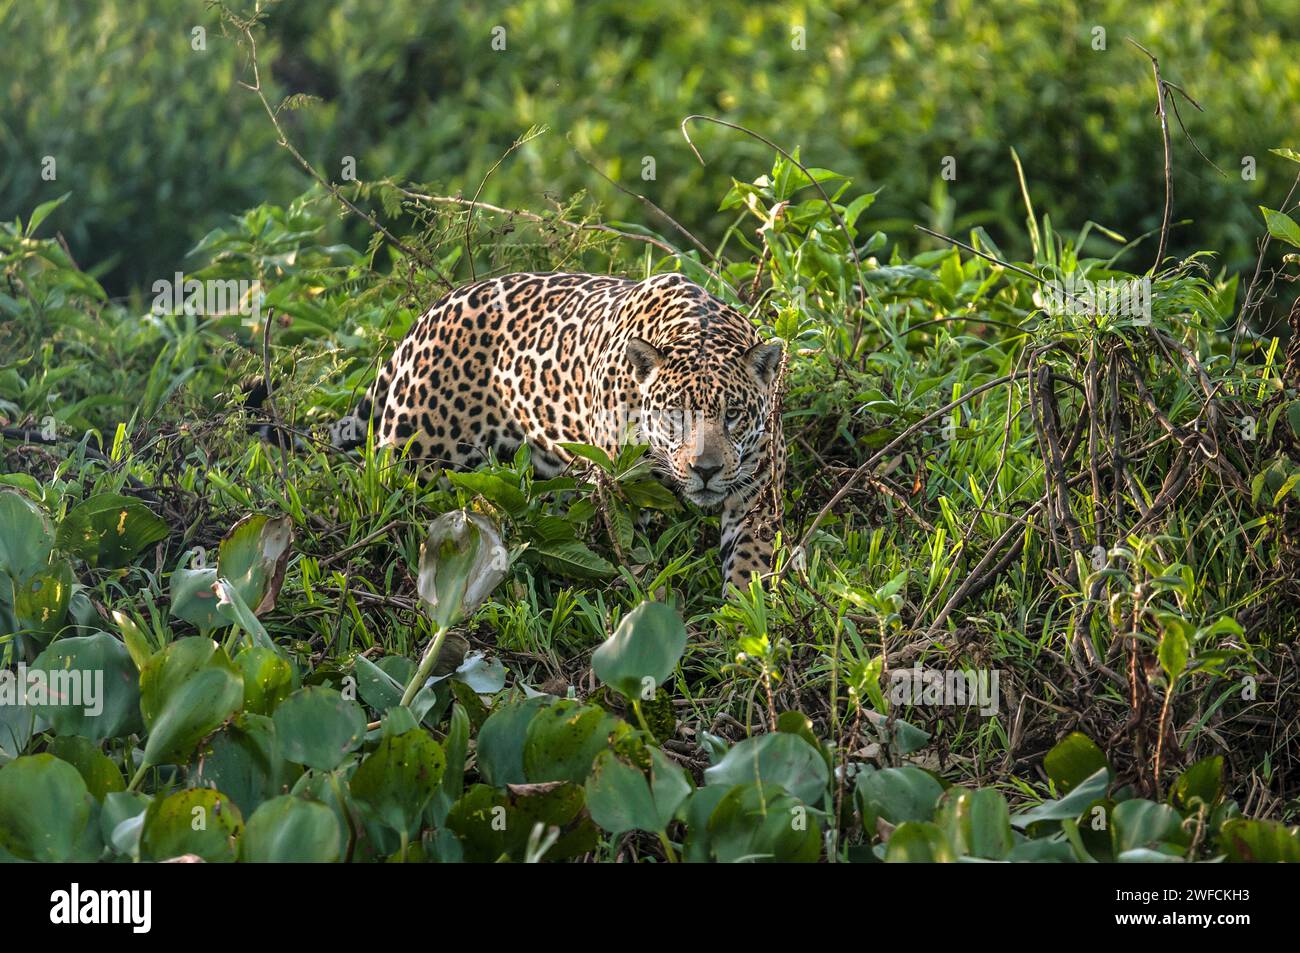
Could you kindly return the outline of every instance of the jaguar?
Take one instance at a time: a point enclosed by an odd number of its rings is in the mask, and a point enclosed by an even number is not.
[[[770,573],[773,540],[780,523],[785,446],[780,422],[779,389],[786,354],[780,341],[762,341],[749,318],[675,271],[637,280],[611,276],[563,273],[515,273],[477,281],[452,290],[417,319],[351,414],[333,425],[331,442],[345,449],[360,444],[372,430],[376,445],[402,448],[412,460],[455,470],[470,470],[491,458],[508,459],[526,442],[537,475],[550,478],[576,463],[564,443],[592,444],[613,456],[627,439],[647,445],[656,476],[692,505],[721,509],[720,549],[723,586],[747,587],[753,574]]]

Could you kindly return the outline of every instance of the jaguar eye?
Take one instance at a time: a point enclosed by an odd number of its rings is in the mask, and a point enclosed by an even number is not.
[[[729,409],[724,416],[724,423],[727,430],[733,430],[739,426],[744,417],[743,411],[736,409]]]

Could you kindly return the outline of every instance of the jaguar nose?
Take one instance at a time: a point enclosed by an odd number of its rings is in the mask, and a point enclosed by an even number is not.
[[[707,486],[711,478],[719,472],[723,468],[719,465],[698,464],[691,464],[690,470],[697,475],[703,486]]]

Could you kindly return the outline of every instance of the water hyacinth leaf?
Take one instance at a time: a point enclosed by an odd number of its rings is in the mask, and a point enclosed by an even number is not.
[[[257,714],[241,713],[214,735],[200,751],[195,783],[214,787],[227,795],[247,817],[264,801],[295,780],[299,769],[281,758],[274,723],[269,717]]]
[[[583,810],[585,802],[583,787],[567,782],[513,785],[502,791],[482,784],[472,786],[449,810],[446,823],[463,845],[463,858],[469,862],[494,862],[502,858],[524,861],[530,838],[539,825],[543,831],[555,831],[558,836],[542,854],[540,860],[553,861],[574,857],[595,849],[599,842],[599,831]]]
[[[709,817],[707,826],[708,848],[713,858],[722,863],[751,862],[814,863],[820,857],[821,835],[819,825],[803,803],[776,786],[755,783],[737,785],[727,790]]]
[[[1116,857],[1124,852],[1141,848],[1157,847],[1166,842],[1185,844],[1190,837],[1182,828],[1182,816],[1170,806],[1142,799],[1133,799],[1117,803],[1110,814],[1112,838]]]
[[[1099,747],[1087,736],[1079,732],[1072,732],[1049,751],[1044,760],[1044,769],[1060,794],[1065,795],[1099,770],[1107,767],[1106,757]]]
[[[18,758],[26,749],[34,733],[36,716],[33,707],[26,705],[5,703],[0,705],[0,765]],[[13,674],[7,672],[0,675],[0,697],[7,697],[7,693],[12,690],[15,698],[18,687],[16,677],[12,682],[4,676]]]
[[[275,652],[263,647],[254,646],[244,649],[234,660],[241,674],[244,686],[244,700],[243,711],[267,716],[293,691],[294,673],[293,666]]]
[[[1009,808],[1005,798],[997,789],[983,788],[977,790],[948,791],[951,800],[946,804],[947,831],[950,841],[962,854],[988,860],[1003,860],[1014,845]]]
[[[350,788],[353,798],[386,826],[399,833],[412,834],[418,826],[421,816],[438,788],[446,763],[442,747],[421,728],[395,737],[384,737],[376,749],[363,760],[351,778]]]
[[[98,801],[102,801],[109,793],[124,792],[126,785],[119,767],[100,750],[99,746],[87,738],[76,736],[61,736],[52,740],[47,752],[72,765],[78,771],[92,796]]]
[[[823,799],[829,779],[829,772],[821,753],[797,735],[776,732],[742,740],[730,749],[720,762],[705,770],[705,784],[731,786],[745,783],[758,782],[779,787],[806,804],[815,805]]]
[[[476,755],[479,772],[489,785],[502,789],[509,784],[522,784],[527,780],[524,767],[524,749],[527,741],[529,725],[538,711],[548,703],[548,696],[537,696],[521,702],[506,704],[497,709],[485,720],[478,734]]]
[[[687,643],[686,629],[678,613],[665,603],[646,601],[623,617],[613,634],[592,654],[592,668],[597,678],[629,699],[651,699],[661,686],[666,685],[683,653]]]
[[[457,704],[453,706],[445,740],[443,744],[446,760],[446,765],[441,782],[429,809],[429,818],[435,826],[442,827],[451,807],[463,795],[466,762],[470,735],[470,719],[463,705]]]
[[[367,721],[364,711],[356,701],[346,699],[336,690],[319,686],[309,686],[291,694],[275,708],[273,717],[282,757],[291,762],[328,772],[339,766],[348,755],[360,745],[365,735]]]
[[[170,576],[170,614],[194,625],[205,634],[218,626],[228,624],[217,608],[217,597],[213,587],[217,580],[216,568],[178,566]]]
[[[653,832],[665,830],[679,807],[691,793],[691,787],[684,771],[657,748],[650,748],[652,766],[650,780],[641,769],[622,760],[612,751],[601,752],[593,763],[591,773],[585,783],[587,805],[594,821],[611,835],[631,830]]]
[[[84,855],[87,829],[95,819],[95,800],[77,769],[51,754],[43,754],[21,757],[0,768],[0,846],[22,860],[59,863],[95,859]]]
[[[914,863],[953,862],[957,859],[952,846],[943,830],[933,822],[907,821],[898,826],[891,835],[885,853],[885,861],[891,863]]]
[[[36,659],[28,673],[29,679],[39,674],[45,685],[45,698],[36,702],[37,713],[47,720],[55,735],[79,735],[94,741],[122,737],[141,729],[139,677],[127,647],[108,633],[100,632],[92,635],[64,638],[53,643]]]
[[[85,560],[89,565],[102,568],[119,568],[126,565],[143,549],[166,538],[169,532],[168,524],[139,499],[114,494],[99,494],[81,502],[70,510],[59,525],[55,545],[61,550]]]
[[[251,816],[240,840],[240,859],[254,863],[328,863],[338,861],[341,847],[340,830],[333,811],[323,804],[290,795],[283,795],[264,802]]]
[[[529,782],[570,781],[579,785],[585,780],[597,755],[619,737],[631,732],[631,727],[598,707],[565,700],[555,703],[538,711],[528,724],[523,753],[524,775]]]
[[[161,861],[192,853],[210,863],[235,861],[237,855],[238,839],[243,829],[243,819],[236,805],[222,793],[208,788],[192,788],[175,792],[165,797],[155,798],[146,809],[140,843],[141,854],[146,859]]]
[[[140,674],[141,710],[149,733],[145,747],[144,766],[153,766],[175,760],[186,761],[201,738],[211,733],[241,708],[243,697],[242,678],[226,654],[205,637],[190,637],[173,642],[152,658]]]
[[[444,514],[432,521],[421,549],[417,581],[417,591],[437,629],[441,631],[474,611],[501,582],[509,566],[509,553],[502,544],[496,527],[484,515],[466,510],[456,510]]]
[[[454,677],[470,686],[476,693],[490,695],[500,691],[505,687],[506,671],[504,664],[498,659],[488,660],[482,652],[475,652],[469,654],[455,671]],[[442,651],[446,651],[445,644]]]
[[[59,560],[29,575],[12,581],[14,613],[18,631],[37,636],[43,642],[57,633],[64,627],[73,589],[74,576],[71,565],[65,560]]]
[[[1191,765],[1179,778],[1170,792],[1172,803],[1182,811],[1192,811],[1201,803],[1207,806],[1212,806],[1218,802],[1222,794],[1223,786],[1223,756],[1217,755],[1199,760]]]
[[[1109,767],[1103,767],[1073,788],[1069,794],[1060,799],[1045,801],[1012,817],[1012,825],[1022,829],[1037,822],[1078,818],[1092,803],[1104,797],[1109,786]]]
[[[1300,832],[1273,821],[1233,818],[1224,822],[1219,835],[1219,843],[1230,861],[1253,863],[1300,863]]]
[[[858,774],[855,783],[855,793],[863,818],[864,828],[874,830],[878,817],[891,824],[898,825],[908,821],[928,821],[933,817],[935,807],[943,791],[942,786],[932,776],[916,767],[906,765],[897,768],[865,769]]]
[[[293,540],[292,520],[287,516],[272,518],[261,514],[251,514],[237,522],[219,544],[217,572],[220,577],[229,581],[250,611],[258,617],[273,609],[282,584]]]
[[[11,577],[27,577],[39,571],[47,565],[54,542],[54,535],[49,520],[36,504],[17,492],[3,489],[0,493],[0,572]]]
[[[101,838],[105,844],[129,856],[138,856],[137,848],[140,830],[143,825],[144,814],[152,799],[146,795],[136,792],[121,791],[107,793],[103,799],[99,819]],[[139,825],[135,832],[133,840],[125,850],[114,839],[114,833],[125,821],[139,818]]]

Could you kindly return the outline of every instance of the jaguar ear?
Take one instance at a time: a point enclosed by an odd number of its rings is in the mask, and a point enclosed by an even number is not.
[[[770,386],[774,380],[784,352],[783,343],[779,341],[759,343],[747,351],[745,355],[745,361],[753,373],[764,386]]]
[[[663,353],[640,337],[633,336],[628,340],[626,355],[630,370],[638,383],[645,383],[661,364],[663,360]]]

